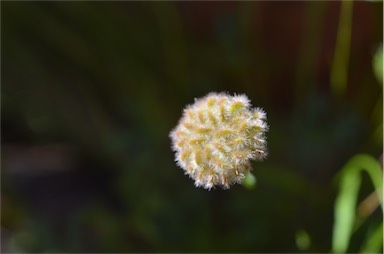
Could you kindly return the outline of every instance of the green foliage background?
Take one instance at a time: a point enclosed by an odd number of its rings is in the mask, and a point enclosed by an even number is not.
[[[382,2],[352,2],[348,13],[340,2],[66,2],[23,2],[1,1],[2,129],[2,249],[11,252],[327,252],[332,250],[332,237],[335,221],[334,212],[340,179],[336,177],[345,163],[356,154],[365,153],[382,162],[382,141],[383,92],[378,64],[383,61],[374,55],[382,43]],[[174,163],[168,133],[176,124],[185,105],[212,91],[247,94],[254,105],[265,109],[270,127],[268,138],[269,157],[265,162],[255,163],[253,173],[258,181],[252,190],[237,185],[226,191],[218,189],[210,191],[195,188],[192,183]],[[382,233],[375,228],[382,226],[382,210],[378,207],[364,217],[363,223],[357,227],[347,248],[349,252],[361,251],[372,233],[379,241],[377,251],[382,252]],[[356,206],[373,192],[375,187],[367,175],[359,175],[360,189],[356,193]]]

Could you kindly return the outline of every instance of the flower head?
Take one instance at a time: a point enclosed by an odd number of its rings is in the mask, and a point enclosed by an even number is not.
[[[191,178],[195,180],[195,186],[210,189],[215,186],[220,186],[227,190],[232,183],[241,183],[244,175],[252,169],[250,162],[252,160],[261,160],[265,158],[267,154],[266,149],[266,140],[265,133],[268,129],[265,112],[259,108],[251,108],[250,100],[244,95],[239,95],[231,96],[225,93],[211,93],[200,99],[196,99],[194,104],[187,106],[184,110],[183,115],[178,124],[170,133],[170,137],[172,141],[172,149],[176,152],[175,159],[177,163]]]

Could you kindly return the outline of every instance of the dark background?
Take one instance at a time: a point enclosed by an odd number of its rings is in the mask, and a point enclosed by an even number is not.
[[[12,252],[327,252],[331,249],[334,203],[337,192],[336,174],[349,158],[358,153],[367,153],[378,159],[382,153],[382,86],[374,74],[372,63],[375,52],[382,43],[382,2],[353,2],[352,36],[349,51],[347,89],[340,95],[331,89],[330,76],[339,26],[340,2],[68,2],[8,2],[1,1],[1,63],[2,71],[1,108],[2,154],[1,195],[2,214],[1,226],[2,250]],[[194,187],[193,183],[174,162],[168,134],[177,123],[184,106],[212,91],[247,94],[254,106],[263,107],[268,116],[268,160],[253,164],[257,185],[252,191],[238,184],[229,190],[216,189],[209,191]],[[354,236],[350,251],[358,251],[369,228],[363,226]],[[372,192],[372,184],[364,176],[359,201]],[[305,232],[311,243],[303,246],[297,243],[297,232]],[[382,223],[382,214],[377,210],[368,221],[368,225]]]

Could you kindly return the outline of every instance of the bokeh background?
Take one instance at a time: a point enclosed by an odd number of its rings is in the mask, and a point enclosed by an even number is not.
[[[81,2],[59,1],[23,2],[1,1],[1,10],[1,239],[3,252],[314,252],[329,252],[335,249],[335,209],[344,165],[357,154],[369,156],[382,167],[383,121],[382,54],[378,53],[382,44],[383,30],[383,3],[374,1],[228,2]],[[193,183],[175,163],[168,135],[177,122],[185,105],[212,91],[246,94],[254,105],[265,109],[270,127],[268,138],[269,157],[266,161],[253,164],[257,184],[250,189],[238,184],[229,190],[216,189],[209,191],[194,187]],[[359,191],[345,194],[356,198],[356,220],[345,251],[351,252],[382,252],[382,213],[372,180],[368,174],[361,173]]]

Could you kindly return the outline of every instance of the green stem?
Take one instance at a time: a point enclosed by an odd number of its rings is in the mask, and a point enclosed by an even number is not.
[[[343,0],[341,3],[341,7],[337,38],[335,51],[331,71],[331,87],[332,93],[338,96],[342,96],[345,92],[347,85],[348,69],[349,55],[351,39],[352,23],[353,1],[349,0]]]

